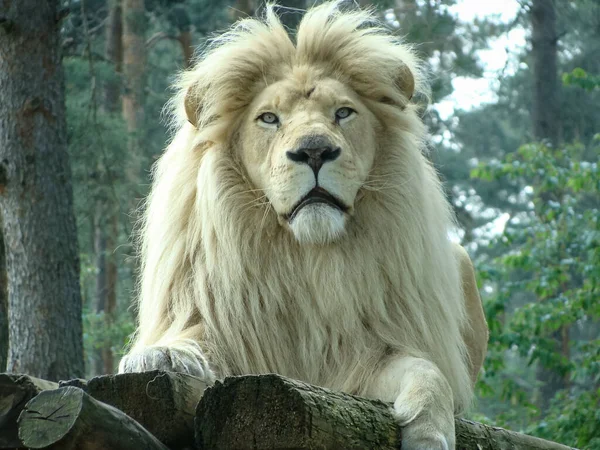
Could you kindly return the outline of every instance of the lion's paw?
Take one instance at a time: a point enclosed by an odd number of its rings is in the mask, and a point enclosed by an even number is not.
[[[396,404],[394,407],[394,414],[398,422],[402,427],[402,450],[455,450],[455,429],[453,416],[437,415],[429,413],[419,414],[415,418],[414,414],[408,416],[405,408],[400,407]]]
[[[405,426],[402,430],[402,450],[455,450],[455,439],[453,435],[445,435],[444,433],[434,429],[429,424],[421,423],[415,421]]]
[[[168,347],[147,347],[139,351],[128,354],[124,356],[120,363],[119,368],[119,373],[140,372],[158,370],[169,371],[189,374],[203,379],[212,384],[215,379],[215,375],[210,369],[206,360],[202,357],[190,352]]]

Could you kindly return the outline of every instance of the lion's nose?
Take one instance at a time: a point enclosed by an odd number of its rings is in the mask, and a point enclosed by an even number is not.
[[[287,151],[286,154],[289,159],[295,162],[305,163],[311,167],[316,176],[325,162],[332,161],[336,159],[340,156],[341,150],[340,148],[334,148],[329,145],[322,145],[323,143],[321,139],[311,139],[313,140],[308,140],[299,148],[293,151]]]

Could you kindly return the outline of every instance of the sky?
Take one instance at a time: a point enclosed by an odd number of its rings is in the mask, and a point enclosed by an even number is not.
[[[447,118],[452,114],[455,108],[468,110],[482,103],[492,102],[496,99],[492,89],[504,67],[506,75],[514,72],[516,63],[508,58],[509,55],[525,45],[525,29],[517,28],[490,42],[489,49],[481,50],[478,54],[485,70],[483,78],[478,79],[463,77],[456,77],[453,81],[454,93],[436,106],[442,118]],[[512,21],[516,16],[520,6],[517,0],[460,0],[449,10],[465,22],[470,22],[477,18],[481,18],[494,15],[498,21],[507,23]]]

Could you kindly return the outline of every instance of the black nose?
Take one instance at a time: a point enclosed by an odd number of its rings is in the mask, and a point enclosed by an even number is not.
[[[336,159],[340,156],[341,150],[340,148],[334,148],[327,139],[320,136],[313,136],[306,139],[301,142],[299,148],[293,151],[287,151],[286,154],[289,159],[293,161],[308,164],[312,169],[316,176],[325,162],[332,161]]]

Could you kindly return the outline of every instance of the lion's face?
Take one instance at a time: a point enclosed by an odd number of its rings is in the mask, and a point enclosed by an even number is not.
[[[277,214],[281,225],[289,228],[300,243],[315,244],[332,242],[343,234],[348,219],[353,213],[359,190],[364,183],[373,164],[375,154],[377,120],[355,92],[337,80],[323,79],[311,82],[300,82],[291,77],[270,85],[257,95],[248,108],[240,129],[240,158],[253,184],[265,195]]]

